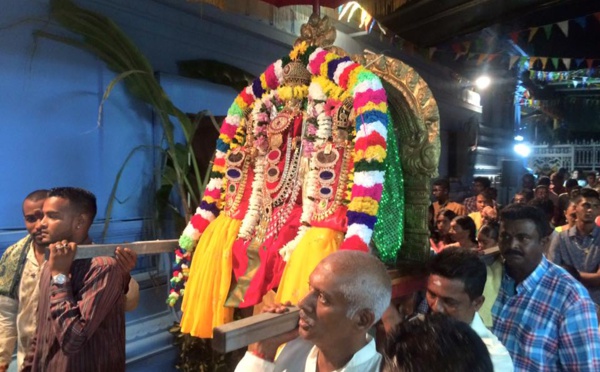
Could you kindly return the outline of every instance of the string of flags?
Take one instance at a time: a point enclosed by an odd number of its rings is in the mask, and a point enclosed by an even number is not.
[[[578,58],[568,58],[560,56],[528,56],[514,55],[507,51],[501,51],[493,53],[485,53],[480,51],[493,49],[498,38],[494,36],[488,36],[466,41],[453,43],[448,46],[442,47],[419,48],[414,44],[395,35],[389,35],[383,27],[355,0],[339,7],[338,11],[340,20],[345,19],[349,23],[355,13],[359,11],[359,27],[370,33],[376,24],[381,32],[379,38],[389,37],[389,43],[409,54],[418,54],[431,61],[437,53],[453,54],[455,59],[475,60],[477,65],[493,62],[502,63],[506,62],[509,70],[517,67],[522,70],[530,70],[543,71],[549,69],[554,70],[551,75],[544,75],[544,80],[551,79],[561,79],[561,75],[554,75],[560,71],[568,72],[572,69],[587,69],[588,76],[595,75],[594,69],[600,67],[600,56],[593,56]],[[542,30],[548,41],[557,30],[567,38],[571,29],[575,24],[584,29],[589,26],[591,18],[600,23],[600,11],[590,15],[513,32],[509,34],[510,39],[516,44],[521,40],[525,40],[530,44]]]

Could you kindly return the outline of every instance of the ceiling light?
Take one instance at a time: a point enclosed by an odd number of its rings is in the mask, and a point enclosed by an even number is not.
[[[490,84],[491,83],[491,79],[487,76],[483,75],[485,76],[481,76],[476,79],[475,82],[476,87],[482,90],[487,88]]]
[[[531,148],[527,145],[523,143],[517,143],[513,148],[515,152],[516,153],[520,156],[523,157],[527,157],[529,156],[531,152]]]

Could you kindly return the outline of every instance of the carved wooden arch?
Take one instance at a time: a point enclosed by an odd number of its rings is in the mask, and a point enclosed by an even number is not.
[[[404,175],[405,205],[405,225],[403,246],[399,253],[399,259],[405,259],[423,261],[429,257],[430,245],[429,241],[428,216],[431,189],[430,184],[431,178],[437,177],[440,152],[439,121],[438,107],[431,91],[426,83],[413,68],[396,59],[370,53],[358,57],[358,61],[380,77],[387,93],[390,113],[393,121],[393,130],[388,127],[388,135],[395,134],[398,141]]]

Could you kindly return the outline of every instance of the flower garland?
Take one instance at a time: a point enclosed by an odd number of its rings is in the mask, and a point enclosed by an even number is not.
[[[387,97],[380,80],[376,75],[362,66],[353,62],[347,57],[339,56],[320,48],[313,51],[307,50],[305,54],[309,54],[307,67],[311,73],[330,80],[342,89],[350,92],[354,101],[354,109],[356,116],[356,132],[353,159],[354,173],[349,176],[349,185],[352,191],[347,213],[348,225],[346,236],[341,248],[368,251],[368,246],[372,235],[382,191],[385,168],[384,161],[386,154],[387,121]]]
[[[308,116],[306,128],[306,134],[303,134],[303,153],[304,159],[310,159],[314,154],[314,145],[319,146],[325,143],[331,135],[332,125],[331,111],[326,114],[325,105],[327,98],[321,85],[323,83],[314,78],[308,89],[309,101],[308,99],[307,112]],[[302,205],[302,213],[300,219],[301,224],[295,237],[281,248],[278,252],[287,263],[292,253],[310,226],[310,222],[315,208],[315,203],[317,192],[317,186],[318,173],[313,160],[310,168],[303,183],[303,187],[305,187],[305,194]]]
[[[176,261],[171,282],[172,289],[167,302],[173,307],[182,293],[187,279],[191,251],[210,222],[214,220],[219,213],[222,205],[222,190],[225,167],[225,157],[246,110],[265,93],[278,88],[283,82],[283,66],[293,59],[302,61],[313,75],[333,82],[343,90],[351,91],[354,101],[354,109],[357,116],[354,158],[355,173],[351,199],[348,211],[348,229],[345,240],[342,245],[342,249],[355,249],[367,251],[376,219],[377,206],[381,197],[384,169],[383,161],[385,157],[387,129],[387,97],[378,77],[360,65],[351,61],[348,57],[342,57],[321,48],[310,46],[303,42],[296,45],[289,55],[273,63],[257,78],[236,97],[221,127],[211,175],[200,205],[179,239],[180,248],[175,252]]]

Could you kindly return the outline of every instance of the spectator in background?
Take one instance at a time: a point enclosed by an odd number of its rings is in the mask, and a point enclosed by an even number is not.
[[[478,311],[485,326],[491,328],[493,324],[492,319],[492,307],[498,295],[503,274],[502,259],[499,255],[494,256],[493,254],[480,257],[486,265],[486,280],[483,294],[486,300]],[[499,229],[499,225],[497,222],[484,225],[479,232],[477,238],[480,251],[493,248],[498,247]]]
[[[498,246],[498,231],[499,227],[497,223],[490,223],[482,226],[479,231],[477,237],[478,247],[480,251],[487,249],[493,248]]]
[[[567,207],[564,212],[564,213],[566,224],[559,226],[558,226],[554,229],[559,233],[563,231],[566,231],[575,226],[576,218],[576,205],[573,201],[574,199],[569,202],[569,203]]]
[[[584,173],[584,172],[578,169],[574,169],[571,174],[571,178],[577,180],[579,186],[584,187],[586,184]]]
[[[579,272],[581,276],[581,281],[588,290],[592,298],[596,304],[600,305],[600,227],[596,226],[595,219],[600,213],[600,196],[594,189],[584,189],[578,197],[574,200],[576,217],[575,226],[559,234],[553,240],[550,247],[549,260],[558,265],[570,265],[576,268]]]
[[[536,187],[535,178],[533,174],[527,173],[522,176],[522,188],[532,190]]]
[[[451,210],[457,215],[466,215],[465,207],[461,204],[449,200],[449,181],[446,179],[439,179],[434,182],[432,188],[432,195],[435,200],[430,207],[429,216],[429,221],[430,231],[434,234],[436,227],[436,219],[438,214],[441,209]]]
[[[586,178],[587,183],[585,187],[586,188],[590,188],[594,189],[598,187],[597,176],[595,171],[591,171],[587,173]]]
[[[496,216],[489,216],[494,212],[489,210],[490,209],[494,210],[494,200],[492,195],[489,190],[484,191],[477,195],[476,199],[477,207],[477,211],[470,213],[468,217],[471,217],[475,223],[476,229],[479,230],[484,223],[484,214],[483,212],[486,207],[490,208],[487,211],[486,216],[493,219]]]
[[[564,181],[564,177],[563,173],[555,172],[551,174],[550,179],[550,192],[551,192],[558,196],[559,195],[565,192]]]
[[[513,199],[513,203],[520,204],[528,204],[534,197],[534,193],[532,189],[525,188],[516,193]]]
[[[444,249],[448,245],[454,243],[454,241],[451,236],[450,231],[451,222],[457,215],[453,211],[445,209],[441,209],[438,213],[436,217],[435,229],[430,240],[431,246],[434,252],[438,253]]]
[[[457,215],[466,215],[466,211],[464,206],[462,204],[454,202],[449,199],[449,184],[448,180],[444,179],[439,179],[434,182],[432,188],[432,194],[435,200],[432,204],[433,206],[433,215],[437,216],[440,210],[444,209],[452,211]]]
[[[573,190],[580,189],[580,187],[575,179],[567,179],[565,185],[564,192],[559,195],[558,200],[558,208],[561,215],[567,208],[570,202],[571,197],[571,193]],[[565,224],[565,220],[564,215],[555,220],[557,226]]]
[[[453,247],[458,247],[470,250],[477,250],[478,248],[476,238],[476,227],[473,219],[468,216],[458,216],[452,220],[450,227],[450,233],[451,237],[456,243],[451,244],[446,246],[446,248]]]
[[[549,229],[550,233],[547,238],[542,240],[541,245],[543,246],[543,250],[544,254],[547,254],[552,240],[558,233],[556,232],[552,223],[552,219],[554,215],[555,210],[554,206],[550,200],[538,198],[536,197],[528,204],[542,211]]]
[[[475,177],[473,182],[472,189],[474,196],[465,199],[463,203],[466,209],[466,214],[472,213],[477,211],[477,196],[484,191],[488,190],[491,186],[491,182],[489,178],[483,177]]]

